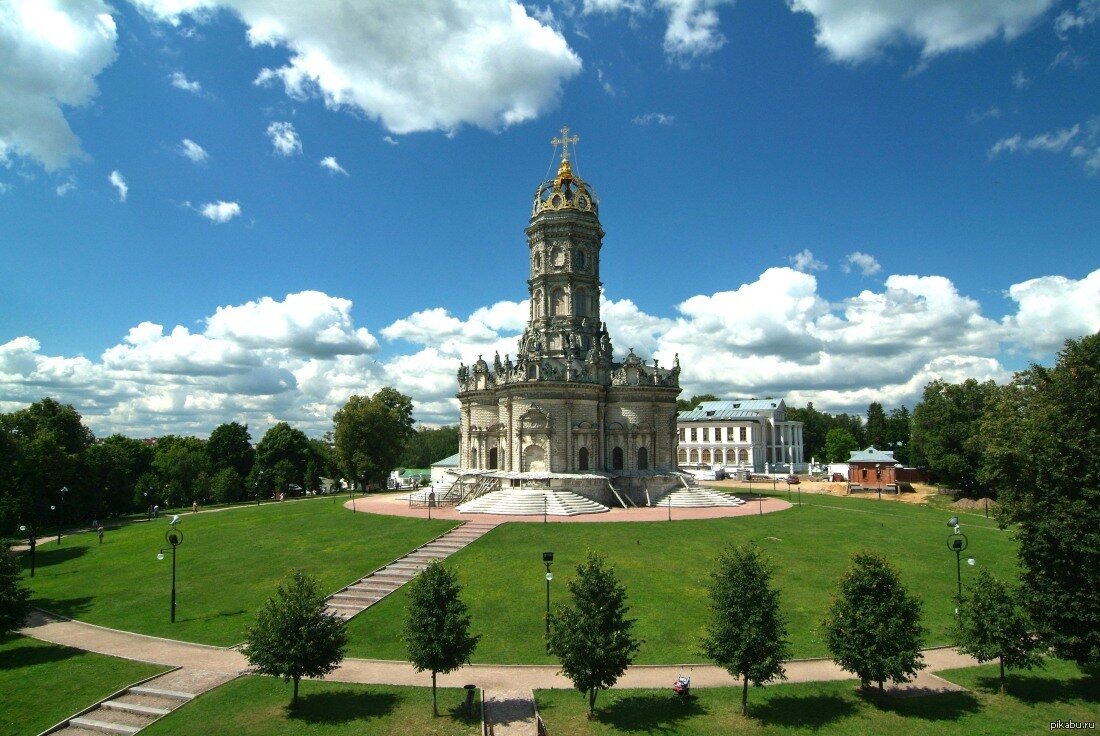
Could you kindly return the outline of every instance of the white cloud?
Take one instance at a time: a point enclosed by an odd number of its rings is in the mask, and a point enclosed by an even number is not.
[[[348,176],[348,172],[341,166],[333,156],[326,156],[320,160],[319,165],[334,174],[343,174],[344,176]]]
[[[120,172],[117,170],[113,170],[108,177],[109,183],[116,188],[120,202],[126,202],[128,193],[128,186]]]
[[[170,82],[173,87],[195,94],[200,94],[202,90],[201,84],[197,81],[189,80],[183,72],[179,71],[174,71],[169,77]]]
[[[87,105],[98,93],[94,78],[116,58],[117,29],[109,6],[102,0],[84,0],[78,3],[64,3],[53,0],[8,0],[0,4],[0,82],[0,165],[17,155],[35,160],[49,170],[61,169],[71,158],[82,156],[80,143],[66,121],[63,109]]]
[[[881,271],[881,266],[873,255],[856,251],[848,255],[842,269],[843,273],[850,273],[853,267],[858,268],[863,276],[869,276],[877,274]]]
[[[288,122],[271,122],[266,130],[276,153],[282,156],[291,156],[302,153],[302,145],[301,140],[292,123]]]
[[[788,262],[793,266],[795,270],[803,272],[820,271],[827,269],[827,265],[815,258],[812,252],[808,249],[804,249],[793,256],[788,257]]]
[[[1006,295],[1018,304],[1017,313],[1003,320],[1015,336],[1015,341],[1035,354],[1049,353],[1058,350],[1066,336],[1092,334],[1100,330],[1100,269],[1077,281],[1061,276],[1047,276],[1029,280],[1010,287]]]
[[[876,56],[886,47],[895,44],[910,43],[920,46],[922,58],[928,59],[943,53],[971,48],[999,37],[1010,40],[1025,32],[1052,5],[1053,0],[885,0],[787,0],[792,11],[808,13],[814,17],[816,42],[837,61],[860,62]]]
[[[178,149],[180,154],[195,163],[203,163],[207,161],[209,157],[207,152],[203,147],[192,140],[186,138],[181,140]]]
[[[1012,84],[1016,89],[1021,90],[1026,88],[1031,85],[1032,79],[1025,74],[1022,69],[1018,69],[1014,74],[1011,79]]]
[[[987,119],[999,119],[1002,115],[1002,111],[996,106],[981,110],[973,109],[967,116],[968,121],[975,125]]]
[[[663,40],[663,48],[668,57],[684,62],[713,53],[726,44],[727,40],[720,30],[718,8],[723,5],[732,5],[734,0],[627,0],[584,0],[582,7],[583,13],[612,13],[625,12],[636,15],[657,10],[667,15],[667,24]]]
[[[197,211],[203,216],[216,223],[225,223],[241,214],[241,208],[238,202],[228,202],[219,200],[215,202],[207,203],[200,205]]]
[[[234,11],[248,28],[249,43],[286,48],[290,58],[284,66],[262,70],[255,81],[260,84],[280,83],[292,99],[321,98],[330,109],[346,109],[380,121],[391,133],[433,130],[451,131],[466,123],[492,130],[533,119],[557,103],[563,81],[578,73],[582,63],[559,32],[533,18],[522,4],[513,0],[426,0],[422,2],[360,3],[292,2],[284,0],[132,0],[150,16],[169,22],[222,7]]]
[[[1036,152],[1057,153],[1068,152],[1071,157],[1080,160],[1087,173],[1092,174],[1100,173],[1100,116],[1095,116],[1085,123],[1055,131],[1041,133],[1026,139],[1020,134],[1000,139],[991,146],[987,153],[991,160],[1003,153],[1029,153]]]
[[[382,140],[392,146],[396,146],[400,144],[396,139],[391,136],[387,135],[388,136],[383,136]]]
[[[1079,0],[1076,8],[1063,10],[1055,19],[1054,24],[1056,33],[1063,38],[1067,36],[1070,31],[1083,29],[1100,19],[1100,0]]]
[[[631,121],[636,125],[646,125],[654,123],[660,125],[669,125],[673,124],[676,116],[657,112],[651,112],[643,115],[637,116]]]
[[[55,190],[57,196],[64,196],[77,187],[75,177],[69,176],[66,180],[57,186]]]

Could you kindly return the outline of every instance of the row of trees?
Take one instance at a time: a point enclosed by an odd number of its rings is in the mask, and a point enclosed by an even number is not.
[[[322,477],[347,479],[361,487],[372,480],[377,486],[394,467],[424,467],[458,450],[458,427],[413,430],[412,400],[391,388],[384,388],[371,397],[352,396],[334,418],[334,431],[323,438],[312,438],[284,421],[273,425],[255,445],[247,425],[231,421],[215,427],[207,440],[191,436],[165,435],[152,441],[115,434],[98,440],[73,407],[48,397],[17,411],[0,415],[0,535],[10,534],[21,524],[32,528],[112,517],[157,506],[176,507],[199,503],[225,503],[269,497],[296,487],[311,491],[320,490]]]

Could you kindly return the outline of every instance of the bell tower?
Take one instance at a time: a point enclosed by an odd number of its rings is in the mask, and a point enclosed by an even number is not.
[[[560,138],[554,137],[550,143],[561,146],[562,155],[556,176],[540,185],[535,192],[530,221],[526,231],[530,260],[529,296],[531,305],[528,325],[521,343],[521,357],[536,360],[547,357],[563,360],[580,360],[593,365],[609,365],[612,355],[610,339],[600,317],[600,255],[603,233],[598,216],[598,199],[591,186],[574,173],[570,159],[570,146],[580,141],[577,135],[570,136],[568,127],[562,127]]]

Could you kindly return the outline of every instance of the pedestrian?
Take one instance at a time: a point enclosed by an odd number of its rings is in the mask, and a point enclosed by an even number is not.
[[[198,504],[196,499],[195,501],[193,501],[192,509],[193,513],[197,513],[198,509]]]
[[[104,529],[102,525],[98,525],[97,530],[99,544],[102,545],[104,536]]]
[[[159,518],[159,505],[154,504],[153,509],[153,518]]]

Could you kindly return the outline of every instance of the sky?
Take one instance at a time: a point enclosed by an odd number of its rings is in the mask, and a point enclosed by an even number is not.
[[[557,168],[553,138],[565,124],[578,136],[573,167],[601,197],[603,311],[617,354],[681,361],[683,396],[784,397],[790,405],[864,413],[869,402],[913,407],[929,380],[1007,380],[1031,362],[1052,363],[1064,340],[1100,331],[1100,0],[547,0],[360,0],[3,0],[0,4],[0,411],[13,411],[48,395],[75,406],[97,435],[207,434],[222,421],[247,422],[254,438],[281,420],[319,437],[348,397],[392,386],[414,398],[415,418],[428,427],[458,421],[455,370],[482,355],[513,354],[527,316],[527,226],[534,189]]]

